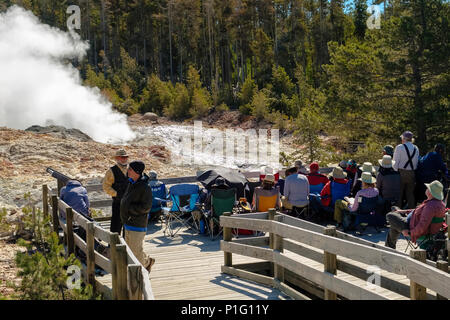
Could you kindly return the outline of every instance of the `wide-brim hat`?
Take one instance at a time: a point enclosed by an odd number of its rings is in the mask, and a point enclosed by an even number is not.
[[[425,185],[434,198],[442,201],[444,199],[443,188],[443,184],[436,180],[428,184],[426,182]]]
[[[392,157],[388,155],[383,156],[383,159],[378,160],[378,161],[381,167],[386,168],[392,168],[392,167],[395,163],[394,159],[393,161],[392,158]]]
[[[376,173],[376,171],[372,164],[373,163],[367,162],[366,162],[360,167],[358,168],[363,172]]]
[[[120,149],[116,151],[114,157],[114,158],[117,157],[129,157],[129,156],[125,150],[124,149]]]
[[[376,183],[376,178],[372,176],[370,172],[363,172],[361,176],[361,178],[357,179],[365,183],[372,184]]]
[[[274,183],[275,182],[275,178],[273,174],[267,174],[263,179],[263,181],[270,182]]]
[[[335,167],[332,172],[331,175],[334,179],[345,179],[347,177],[347,173],[343,171],[344,170],[340,167]]]

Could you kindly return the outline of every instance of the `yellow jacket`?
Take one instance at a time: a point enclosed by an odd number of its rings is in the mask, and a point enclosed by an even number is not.
[[[102,184],[104,192],[111,196],[112,197],[116,197],[117,193],[112,187],[115,181],[114,180],[114,175],[111,169],[111,167],[106,173]],[[117,164],[118,166],[124,174],[125,175],[127,175],[127,166],[123,166],[119,164]]]

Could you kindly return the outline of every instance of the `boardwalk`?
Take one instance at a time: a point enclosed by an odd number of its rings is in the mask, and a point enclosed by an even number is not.
[[[151,224],[145,239],[144,250],[156,259],[150,277],[153,292],[156,300],[283,300],[291,298],[277,290],[254,282],[241,279],[220,273],[224,259],[224,255],[220,248],[220,238],[212,240],[207,236],[194,234],[187,230],[183,229],[173,238],[164,236],[160,223]],[[236,255],[233,258],[233,263],[247,263],[259,260]],[[97,277],[105,285],[111,286],[111,276]],[[102,223],[106,228],[108,227],[108,223]]]
[[[220,237],[216,240],[211,240],[208,236],[194,234],[190,231],[183,229],[173,238],[164,236],[162,227],[160,223],[151,223],[145,241],[144,250],[156,259],[150,277],[153,292],[156,300],[238,300],[242,299],[249,300],[277,300],[292,299],[284,293],[270,287],[221,273],[221,267],[224,262],[224,255],[220,248]],[[390,299],[399,300],[408,299],[408,290],[409,281],[406,277],[386,273],[382,275],[387,280],[392,279],[403,282],[405,286],[405,295],[396,294],[391,292],[383,291]],[[368,228],[365,235],[360,238],[384,245],[387,229],[383,229],[379,234]],[[302,261],[319,270],[323,270],[323,265],[320,256],[321,252],[317,250],[317,261],[302,257]],[[260,260],[233,254],[233,264],[256,262]],[[360,285],[364,286],[366,282],[339,271],[337,275]],[[404,252],[407,242],[403,239],[399,239],[397,250]],[[111,277],[107,276],[97,278],[107,286],[111,286]],[[101,223],[105,228],[109,227],[107,222]],[[362,268],[366,269],[368,265],[360,264]]]

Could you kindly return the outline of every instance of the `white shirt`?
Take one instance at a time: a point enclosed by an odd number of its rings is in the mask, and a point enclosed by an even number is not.
[[[408,161],[409,160],[405,149],[403,145],[404,144],[398,144],[394,151],[393,158],[394,162],[396,163],[392,166],[394,170],[398,171],[398,169],[411,170],[411,167],[409,163],[405,169],[404,167],[405,165]],[[415,148],[416,150],[414,155],[412,158],[412,162],[414,170],[418,169],[417,168],[419,157],[419,148],[410,142],[406,142],[405,144],[409,151],[411,157]]]

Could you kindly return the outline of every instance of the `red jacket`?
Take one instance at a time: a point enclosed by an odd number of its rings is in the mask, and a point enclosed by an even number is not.
[[[329,182],[329,180],[326,175],[318,173],[309,173],[307,176],[307,178],[309,182],[310,185],[317,185],[323,183],[325,187],[325,185]]]
[[[321,198],[322,205],[327,207],[330,206],[331,202],[331,181],[329,181],[322,190],[320,194]],[[337,183],[343,184],[347,184],[349,180],[345,179],[335,179],[333,180]],[[328,197],[324,197],[327,195],[328,195]]]
[[[436,234],[439,230],[443,223],[431,223],[434,217],[441,218],[445,217],[445,213],[446,209],[444,204],[442,201],[435,199],[430,200],[426,200],[415,209],[410,222],[410,229],[411,239],[414,243],[415,241],[422,236],[430,234]]]

